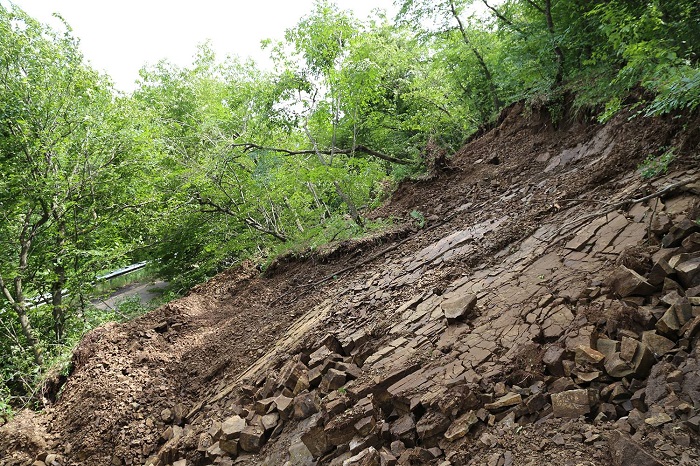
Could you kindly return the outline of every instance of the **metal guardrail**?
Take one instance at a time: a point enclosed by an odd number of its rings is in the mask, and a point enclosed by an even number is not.
[[[138,263],[127,266],[97,277],[96,281],[108,280],[119,277],[144,268],[148,263],[148,261],[143,261]],[[27,299],[28,308],[35,308],[48,303],[52,296],[51,292],[42,295]],[[68,296],[69,294],[67,289],[63,289],[61,293],[63,297]]]
[[[143,268],[147,265],[148,261],[143,261],[111,272],[107,274],[97,277],[97,280],[107,280],[118,277]]]

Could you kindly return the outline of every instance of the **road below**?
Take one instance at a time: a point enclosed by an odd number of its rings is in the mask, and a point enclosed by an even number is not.
[[[134,296],[138,296],[141,304],[145,305],[162,294],[168,283],[161,280],[157,280],[146,283],[133,283],[120,288],[106,299],[102,300],[94,300],[93,304],[99,309],[105,310],[110,309],[114,309],[122,302]]]

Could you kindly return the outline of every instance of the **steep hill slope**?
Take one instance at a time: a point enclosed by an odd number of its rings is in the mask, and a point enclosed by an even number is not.
[[[89,334],[75,352],[73,370],[56,403],[40,414],[24,413],[0,431],[0,464],[160,465],[237,464],[299,465],[470,464],[700,464],[698,445],[700,394],[698,342],[700,330],[700,198],[700,118],[696,115],[651,120],[621,115],[605,125],[576,123],[555,127],[545,113],[528,113],[519,104],[505,112],[497,127],[472,141],[423,180],[404,183],[375,216],[393,216],[406,222],[388,233],[299,258],[281,258],[263,275],[250,264],[221,274],[188,295],[133,322],[107,325]],[[673,146],[678,158],[667,175],[643,181],[635,169],[647,154],[658,154]]]

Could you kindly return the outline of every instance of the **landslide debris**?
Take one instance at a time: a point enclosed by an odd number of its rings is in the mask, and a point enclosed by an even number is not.
[[[467,144],[443,167],[425,179],[402,184],[390,201],[372,215],[402,217],[408,223],[382,236],[345,244],[327,254],[279,260],[272,271],[261,275],[251,263],[220,275],[180,299],[128,324],[109,324],[89,334],[74,353],[74,369],[57,403],[38,415],[25,414],[0,429],[0,464],[125,465],[181,466],[210,464],[453,465],[632,465],[699,464],[700,394],[700,224],[700,173],[698,117],[629,120],[623,115],[604,125],[574,123],[554,128],[546,114],[527,114],[518,104],[505,113],[499,126]],[[635,170],[644,155],[670,145],[683,147],[670,173],[645,182]],[[422,229],[411,220],[412,210],[427,219]]]

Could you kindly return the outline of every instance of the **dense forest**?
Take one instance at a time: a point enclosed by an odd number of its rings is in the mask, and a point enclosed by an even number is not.
[[[239,59],[216,57],[209,44],[201,44],[191,66],[180,67],[166,61],[142,69],[136,90],[128,95],[115,90],[109,78],[88,66],[67,23],[60,32],[36,21],[17,8],[0,6],[0,354],[0,413],[38,401],[41,382],[50,368],[66,372],[71,348],[87,330],[124,315],[95,309],[89,302],[98,275],[120,266],[143,260],[178,293],[243,260],[253,259],[263,267],[277,254],[302,251],[385,227],[398,219],[368,220],[365,214],[384,200],[398,181],[429,171],[437,154],[453,154],[468,137],[496,120],[502,109],[517,101],[548,112],[554,122],[567,118],[606,120],[624,109],[639,118],[694,110],[700,103],[700,4],[694,0],[663,1],[493,0],[404,0],[395,19],[380,14],[364,21],[321,0],[278,42],[264,42],[276,66],[271,73]],[[651,156],[647,162],[661,169],[672,160],[673,149]]]

